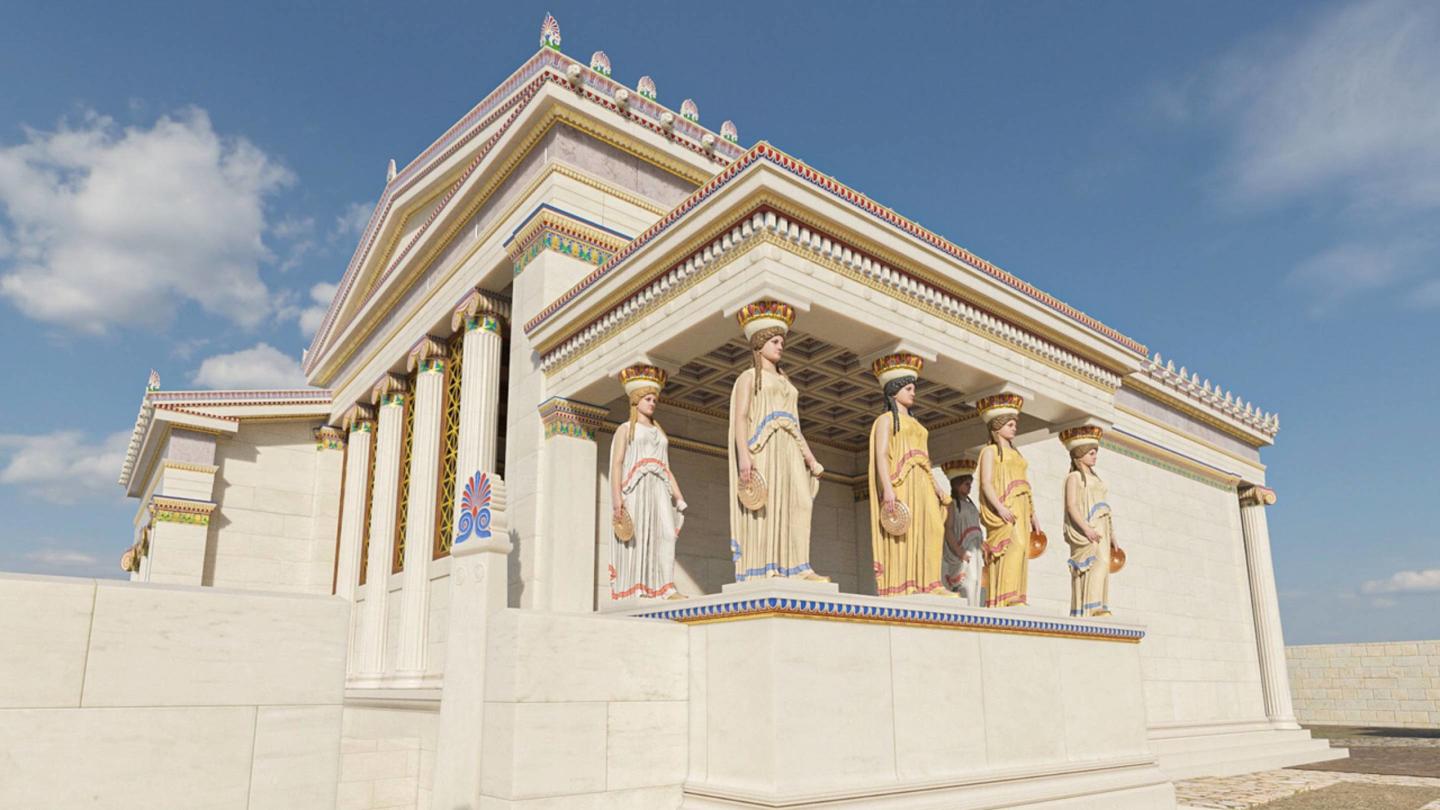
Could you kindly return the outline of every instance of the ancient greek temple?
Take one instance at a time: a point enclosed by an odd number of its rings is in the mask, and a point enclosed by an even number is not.
[[[99,592],[224,593],[233,627],[285,596],[272,644],[335,668],[321,711],[285,715],[287,736],[314,746],[275,778],[295,787],[269,807],[761,807],[1174,808],[1174,779],[1245,772],[1343,756],[1299,728],[1292,711],[1265,510],[1276,502],[1261,455],[1276,439],[1279,418],[1144,345],[847,185],[763,140],[748,145],[728,119],[714,131],[682,88],[616,81],[603,51],[582,62],[562,51],[559,24],[547,18],[538,50],[403,169],[391,164],[382,193],[303,363],[310,390],[169,391],[155,378],[144,396],[120,482],[138,503],[131,546],[115,550],[132,581]],[[1027,461],[1036,523],[1050,535],[1049,550],[1028,562],[1028,606],[1000,609],[934,596],[878,597],[872,543],[868,433],[884,406],[871,363],[899,353],[924,360],[912,415],[926,428],[934,467],[972,458],[991,438],[975,404],[998,394],[1024,399],[1013,442]],[[727,439],[732,386],[755,358],[735,315],[756,302],[779,302],[793,312],[781,366],[798,392],[798,419],[821,471],[809,521],[810,565],[830,583],[782,576],[737,580]],[[674,553],[674,600],[613,589],[611,443],[631,411],[617,374],[641,364],[665,372],[655,418],[668,436],[669,467],[687,502]],[[1127,564],[1109,579],[1108,616],[1071,616],[1072,570],[1060,535],[1071,455],[1056,437],[1076,427],[1098,428],[1101,470]],[[244,699],[262,707],[307,703],[308,697]],[[170,609],[153,606],[129,614],[141,624]]]

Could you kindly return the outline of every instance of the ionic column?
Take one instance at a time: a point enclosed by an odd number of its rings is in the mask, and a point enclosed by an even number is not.
[[[416,374],[409,483],[406,543],[396,668],[396,678],[417,683],[425,675],[428,638],[429,566],[434,555],[441,444],[441,424],[444,407],[446,346],[442,340],[426,336],[409,353],[408,368]]]
[[[1264,486],[1242,486],[1239,493],[1241,521],[1244,538],[1261,682],[1267,716],[1274,725],[1286,728],[1298,728],[1294,715],[1273,566],[1265,507],[1276,503],[1276,492]]]
[[[370,530],[366,592],[356,644],[358,661],[357,678],[378,680],[384,674],[385,630],[388,595],[387,588],[393,554],[398,503],[398,490],[406,401],[405,381],[397,375],[385,374],[372,390],[372,404],[378,405],[378,422],[375,445],[376,461],[373,486],[373,501],[370,506]]]
[[[539,604],[552,611],[569,612],[591,612],[594,602],[594,566],[597,496],[597,455],[595,435],[607,413],[603,408],[557,397],[544,401],[539,408],[545,439],[541,459],[538,546],[541,581],[537,583]]]
[[[348,437],[344,478],[334,593],[353,602],[358,584],[358,572],[369,489],[368,480],[375,428],[373,411],[368,405],[356,404],[350,408],[342,418],[341,425]]]
[[[495,470],[498,439],[498,423],[502,336],[510,310],[508,302],[498,296],[475,289],[456,309],[452,318],[452,329],[464,329],[461,389],[460,423],[456,459],[457,472],[480,471],[491,472]]]

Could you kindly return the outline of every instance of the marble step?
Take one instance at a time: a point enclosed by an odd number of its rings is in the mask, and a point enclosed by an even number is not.
[[[1331,748],[1325,740],[1283,739],[1262,742],[1234,740],[1232,745],[1211,745],[1207,747],[1182,750],[1157,751],[1160,768],[1173,780],[1212,776],[1225,776],[1290,767],[1296,765],[1340,759],[1348,756],[1348,749]]]

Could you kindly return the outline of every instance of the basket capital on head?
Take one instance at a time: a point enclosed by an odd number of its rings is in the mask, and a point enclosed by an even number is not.
[[[903,352],[878,357],[872,364],[872,372],[882,387],[897,379],[904,377],[919,377],[924,365],[924,360],[919,355]]]
[[[663,389],[667,380],[667,374],[663,369],[647,364],[636,364],[623,369],[618,376],[620,382],[628,396],[634,396],[639,390],[654,389],[657,393]]]
[[[790,305],[776,300],[766,299],[742,306],[736,314],[736,318],[743,330],[747,340],[762,330],[776,328],[788,333],[795,320],[795,309]]]

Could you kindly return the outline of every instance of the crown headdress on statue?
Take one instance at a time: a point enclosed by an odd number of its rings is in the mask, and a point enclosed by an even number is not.
[[[668,377],[664,370],[653,366],[642,364],[638,364],[626,368],[620,372],[619,379],[626,392],[627,396],[632,396],[638,391],[651,388],[658,390],[663,389]]]
[[[987,423],[998,417],[1018,417],[1023,407],[1024,401],[1022,396],[1012,393],[1002,393],[979,399],[976,403],[981,419]]]
[[[763,300],[741,307],[736,317],[743,330],[747,340],[763,329],[778,328],[788,332],[795,319],[795,309],[789,305],[775,300]]]
[[[951,479],[962,476],[973,476],[977,468],[977,463],[975,459],[966,457],[962,457],[945,462],[941,467],[946,476]]]
[[[1100,426],[1081,426],[1060,431],[1059,437],[1061,441],[1069,451],[1074,452],[1078,449],[1099,445],[1104,431]]]
[[[878,358],[872,364],[872,371],[882,387],[896,379],[907,376],[919,378],[924,362],[922,358],[916,355],[907,353],[895,353]]]

